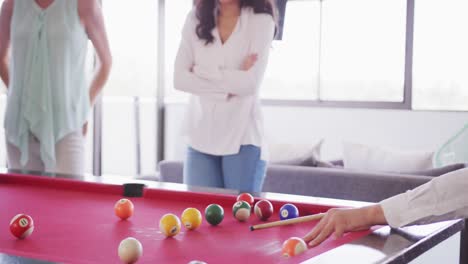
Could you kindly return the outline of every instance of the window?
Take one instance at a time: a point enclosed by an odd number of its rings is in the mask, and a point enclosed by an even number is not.
[[[320,99],[336,101],[366,101],[403,102],[405,58],[406,8],[406,0],[334,0],[322,2],[322,28],[320,70]]]
[[[113,59],[112,71],[103,93],[101,122],[102,126],[102,174],[117,174],[130,176],[154,173],[156,161],[156,108],[158,57],[158,1],[150,0],[141,0],[135,3],[123,0],[103,0],[103,9],[107,32]]]
[[[355,1],[335,0],[332,1],[288,1],[286,11],[283,40],[274,42],[269,64],[263,87],[263,96],[267,98],[345,101],[372,101],[403,102],[405,54],[406,10],[406,0],[359,0]]]
[[[0,94],[4,94],[6,93],[6,89],[4,84],[2,80],[0,78]],[[0,10],[3,4],[4,0],[0,0]]]
[[[413,72],[413,108],[418,109],[443,110],[468,110],[468,36],[465,32],[468,26],[468,17],[465,12],[468,8],[468,0],[448,0],[443,2],[432,0],[425,0],[417,3],[415,10],[414,41]]]
[[[318,99],[318,75],[319,65],[320,1],[290,1],[287,3],[285,24],[283,26],[283,33],[282,40],[273,42],[270,52],[269,62],[261,89],[261,94],[263,98],[276,99],[290,99],[313,100]]]
[[[166,99],[181,101],[188,99],[188,94],[175,90],[173,84],[174,65],[175,59],[181,39],[182,29],[188,14],[192,8],[192,0],[180,0],[176,1],[166,0],[165,3],[165,74]]]
[[[153,97],[156,95],[157,83],[157,32],[157,6],[158,2],[153,0],[139,0],[137,4],[122,0],[103,0],[103,9],[109,41],[113,58],[113,66],[111,74],[105,89],[104,90],[104,95],[119,96],[148,96]]]

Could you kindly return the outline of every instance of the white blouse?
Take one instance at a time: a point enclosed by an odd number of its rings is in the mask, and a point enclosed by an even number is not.
[[[267,64],[269,52],[274,34],[275,25],[272,16],[267,14],[255,14],[251,8],[243,8],[233,32],[224,44],[221,42],[219,33],[216,26],[211,32],[215,39],[212,43],[205,45],[205,40],[198,38],[195,30],[198,23],[195,13],[195,9],[188,14],[182,33],[182,38],[175,62],[174,81],[175,89],[190,93],[191,97],[186,117],[185,130],[189,146],[204,153],[215,155],[228,155],[238,153],[241,145],[251,144],[263,148],[263,121],[260,107],[259,90]],[[252,69],[243,72],[240,67],[247,56],[255,53],[259,56]],[[262,150],[262,159],[266,158],[266,151]],[[234,94],[233,98],[227,95]]]
[[[414,189],[380,202],[386,219],[389,225],[393,227],[399,227],[411,224],[422,224],[468,217],[468,197],[467,193],[468,187],[468,169],[461,169],[435,178],[429,182]]]

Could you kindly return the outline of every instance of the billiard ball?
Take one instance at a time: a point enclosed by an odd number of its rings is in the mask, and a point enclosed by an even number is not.
[[[132,237],[128,237],[120,242],[118,249],[118,255],[121,261],[125,263],[134,263],[142,256],[143,252],[142,244],[136,239]]]
[[[193,230],[197,228],[201,225],[202,221],[202,217],[201,213],[198,209],[194,208],[188,208],[183,211],[183,212],[181,216],[181,220],[183,225],[189,230]]]
[[[279,215],[280,219],[283,220],[295,218],[299,216],[299,212],[297,207],[295,205],[291,204],[287,203],[289,204],[285,204],[280,208]]]
[[[24,239],[32,233],[34,229],[34,222],[32,218],[28,215],[24,214],[16,214],[18,215],[14,216],[10,222],[10,230],[12,234],[16,237],[20,239]]]
[[[124,220],[128,219],[129,217],[133,215],[134,207],[133,203],[128,199],[123,198],[116,202],[114,207],[115,215]]]
[[[249,204],[247,202],[243,201],[237,201],[233,206],[232,210],[234,216],[237,220],[242,222],[247,220],[250,216],[251,208]]]
[[[292,237],[288,239],[283,243],[282,248],[281,254],[286,257],[290,257],[298,255],[302,253],[307,250],[307,246],[304,240],[298,237]]]
[[[261,200],[257,202],[254,207],[254,212],[255,214],[259,219],[264,221],[268,219],[273,214],[274,208],[273,210],[273,205],[267,200]]]
[[[224,210],[220,205],[216,204],[211,204],[207,206],[205,210],[205,218],[207,222],[214,226],[215,226],[221,223],[224,217]]]
[[[208,264],[206,262],[198,260],[193,260],[188,263],[189,264]]]
[[[161,232],[162,233],[167,237],[172,237],[176,235],[180,232],[181,227],[181,223],[179,219],[176,215],[168,213],[162,216],[159,223],[159,227]]]
[[[254,198],[251,194],[247,193],[242,193],[237,196],[237,201],[243,201],[247,202],[252,208],[254,205]]]

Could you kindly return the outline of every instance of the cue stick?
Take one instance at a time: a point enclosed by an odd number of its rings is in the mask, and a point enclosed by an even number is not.
[[[268,228],[280,226],[293,224],[307,222],[311,221],[320,220],[326,214],[324,213],[320,213],[316,214],[300,217],[284,220],[277,221],[261,224],[250,226],[250,230],[253,231],[255,230]]]

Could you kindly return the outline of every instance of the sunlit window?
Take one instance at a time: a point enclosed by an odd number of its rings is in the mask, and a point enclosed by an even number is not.
[[[320,1],[289,1],[287,5],[285,23],[283,27],[283,33],[282,40],[274,41],[271,48],[269,62],[261,90],[261,94],[263,98],[276,99],[289,99],[316,100],[318,97],[318,90],[319,50],[320,16]]]
[[[173,82],[174,64],[181,38],[182,30],[185,20],[192,7],[192,0],[167,0],[165,3],[165,88],[166,98],[173,101],[174,100],[180,101],[187,100],[188,94],[180,92],[174,89]]]
[[[157,19],[158,1],[150,0],[138,0],[138,3],[129,4],[129,2],[124,0],[103,0],[103,8],[109,41],[113,58],[113,65],[111,74],[108,82],[104,90],[104,95],[121,96],[155,96],[157,87],[157,33]]]
[[[447,0],[442,3],[435,0],[418,1],[415,10],[413,80],[413,105],[414,109],[447,110],[468,110],[468,34],[465,33],[468,27],[468,17],[466,13],[468,9],[468,0]]]
[[[320,99],[338,101],[371,101],[402,102],[404,93],[405,38],[406,26],[406,0],[334,0],[322,2],[322,33],[320,67]]]

